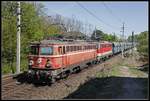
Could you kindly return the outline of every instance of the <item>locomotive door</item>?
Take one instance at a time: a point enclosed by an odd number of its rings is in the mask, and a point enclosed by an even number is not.
[[[59,55],[62,55],[62,47],[60,45],[58,48]],[[62,57],[60,57],[58,58],[59,62],[59,64],[62,68],[63,63],[62,65]]]
[[[66,48],[67,47],[63,46],[63,50],[62,63],[63,67],[66,67],[67,65],[67,59],[66,52]]]

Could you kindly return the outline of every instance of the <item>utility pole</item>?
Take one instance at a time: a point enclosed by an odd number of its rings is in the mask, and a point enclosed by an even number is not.
[[[132,57],[134,54],[133,55],[134,50],[134,31],[132,31]]]
[[[124,58],[124,54],[123,56],[124,52],[123,54],[124,41],[124,23],[123,21],[122,33],[122,45],[123,43],[122,52],[122,58]]]
[[[132,47],[134,47],[134,31],[132,31]]]
[[[124,40],[124,21],[123,23],[122,31],[123,37],[123,42]]]
[[[116,37],[114,32],[113,35],[114,33],[114,41],[116,41]]]
[[[87,19],[85,22],[85,28],[84,32],[86,37],[85,38],[86,42],[87,40],[87,32],[86,34],[87,30],[87,21],[86,23]]]
[[[89,24],[89,36],[91,36],[91,24]]]
[[[88,24],[89,29],[88,30],[88,34],[90,37],[90,24]],[[89,38],[88,40],[90,40]]]
[[[95,40],[97,38],[96,35],[96,25],[95,27],[95,31],[94,36],[95,34]]]
[[[21,21],[20,16],[20,2],[17,2],[17,57],[16,68],[16,72],[17,74],[20,73],[20,34],[21,30],[20,25],[20,19]]]

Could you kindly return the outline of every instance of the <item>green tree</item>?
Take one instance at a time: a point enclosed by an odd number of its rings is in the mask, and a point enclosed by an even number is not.
[[[142,32],[139,34],[137,40],[138,38],[138,43],[137,47],[138,51],[139,52],[146,57],[148,57],[149,54],[148,53],[149,50],[148,45],[148,31],[143,31],[145,32]]]
[[[13,62],[15,58],[16,52],[16,11],[15,13],[16,9],[16,2],[7,1],[3,1],[2,4],[2,17],[1,15],[2,21],[2,67],[4,63],[5,64],[9,64],[10,62],[10,66],[12,70],[13,73],[14,71],[13,67],[12,69]]]
[[[10,63],[10,65],[6,67],[8,67],[10,68],[11,66],[13,73],[15,68],[14,66],[13,68],[13,63],[15,67],[16,54],[16,41],[17,35],[16,37],[17,29],[17,25],[16,27],[17,22],[17,18],[16,14],[17,8],[17,3],[13,1],[3,1],[2,4],[2,17],[1,15],[2,21],[2,67],[5,67]],[[22,2],[21,3],[21,40],[21,64],[24,59],[26,59],[26,55],[27,55],[29,50],[28,47],[29,43],[32,41],[43,39],[44,35],[43,30],[42,20],[40,14],[41,13],[37,13],[37,9],[36,8],[33,4],[34,3]],[[6,68],[2,68],[4,69]]]
[[[92,33],[91,38],[92,40],[103,41],[110,41],[111,42],[118,41],[118,37],[111,34],[104,33],[104,32],[100,30],[96,30],[96,35],[94,30],[93,35]]]
[[[137,34],[135,35],[134,36],[134,42],[138,42],[138,34]],[[128,36],[127,40],[130,42],[132,42],[132,35],[130,36]]]
[[[104,32],[100,30],[97,30],[93,31],[93,32],[91,36],[91,39],[94,40],[101,41],[99,40],[103,39],[104,35]],[[96,33],[96,34],[95,35],[95,33]]]
[[[46,19],[45,18],[45,14],[44,10],[45,10],[43,5],[38,3],[39,4],[32,2],[21,2],[21,36],[20,34],[21,40],[21,70],[24,70],[22,69],[27,68],[27,57],[29,50],[28,45],[29,47],[30,42],[35,41],[41,40],[44,38],[45,38],[54,33],[60,33],[60,30],[59,25],[51,25],[51,23]],[[10,72],[10,67],[11,67],[13,72],[15,71],[16,55],[16,43],[17,35],[16,37],[17,29],[17,6],[17,2],[11,1],[3,1],[2,4],[2,8],[1,12],[2,16],[1,15],[2,21],[2,67],[4,67],[3,70],[4,72]],[[6,71],[5,70],[8,68],[8,70]],[[57,36],[59,35],[55,35],[53,36]],[[8,65],[9,64],[11,65]]]
[[[27,47],[28,47],[31,41],[33,41],[43,39],[44,34],[43,32],[41,23],[42,23],[39,15],[37,15],[36,9],[33,4],[34,3],[31,3],[21,2],[21,51],[22,55],[20,55],[24,57],[23,53],[24,54],[26,55],[28,52],[29,51]]]

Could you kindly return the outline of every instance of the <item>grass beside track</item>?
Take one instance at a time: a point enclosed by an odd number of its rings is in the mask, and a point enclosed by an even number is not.
[[[10,74],[14,74],[12,72],[12,70],[13,67],[14,72],[16,72],[16,61],[14,61],[12,65],[12,67],[12,68],[11,68],[10,63],[2,63],[2,75]],[[26,71],[28,67],[28,60],[26,59],[21,59],[20,65],[21,69],[21,71]]]

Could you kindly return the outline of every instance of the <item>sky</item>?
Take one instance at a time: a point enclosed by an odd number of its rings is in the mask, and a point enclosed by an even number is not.
[[[123,21],[125,24],[125,32],[124,32],[126,37],[130,35],[132,35],[131,34],[133,30],[135,34],[139,34],[139,33],[147,30],[148,32],[148,2],[145,1],[141,2],[113,2],[101,2],[78,2],[82,5],[95,15],[95,16],[99,18],[97,19],[91,15],[75,1],[67,2],[68,1],[62,2],[46,1],[44,2],[39,2],[41,3],[45,6],[46,10],[47,11],[45,11],[47,15],[55,14],[56,13],[61,15],[65,17],[72,18],[73,15],[76,19],[77,19],[83,22],[83,23],[87,23],[92,24],[92,25],[94,29],[96,25],[96,28],[101,30],[106,33],[110,33],[110,34],[114,33],[119,36],[122,34],[121,29],[122,25],[123,27]]]

